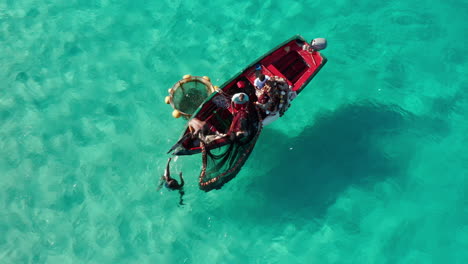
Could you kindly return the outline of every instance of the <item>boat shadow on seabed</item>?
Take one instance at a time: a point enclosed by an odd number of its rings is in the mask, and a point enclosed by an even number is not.
[[[407,169],[411,155],[411,148],[417,146],[408,146],[404,153],[395,156],[389,156],[383,148],[382,140],[390,143],[406,133],[418,123],[422,122],[426,124],[440,122],[435,120],[422,120],[398,107],[370,104],[359,104],[346,106],[317,118],[314,124],[303,131],[294,141],[290,140],[277,141],[278,138],[289,138],[285,134],[271,129],[265,130],[262,136],[262,140],[251,158],[260,164],[277,164],[267,174],[259,175],[245,188],[254,190],[274,205],[271,214],[275,214],[279,211],[289,211],[295,214],[310,214],[314,217],[321,217],[330,205],[334,203],[338,196],[351,185],[363,185],[375,183],[389,177],[398,177],[403,175]],[[275,142],[277,151],[268,150],[270,142]]]

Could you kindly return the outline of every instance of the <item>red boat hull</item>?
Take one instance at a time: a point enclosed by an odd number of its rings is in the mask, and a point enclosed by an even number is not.
[[[309,44],[300,36],[295,36],[277,47],[250,65],[245,69],[225,83],[220,87],[220,91],[214,93],[205,100],[191,117],[210,124],[212,132],[226,133],[232,120],[232,109],[226,105],[225,97],[232,95],[240,91],[237,86],[237,82],[242,80],[247,86],[245,89],[255,90],[253,83],[259,71],[268,76],[277,76],[286,80],[292,91],[294,91],[298,94],[302,91],[328,60],[319,53],[321,52],[311,50]],[[193,134],[188,125],[178,142],[169,152],[174,150],[173,155],[190,155],[200,153],[201,149],[200,144],[189,135]],[[209,144],[210,149],[218,148],[229,143],[228,138],[220,138]]]

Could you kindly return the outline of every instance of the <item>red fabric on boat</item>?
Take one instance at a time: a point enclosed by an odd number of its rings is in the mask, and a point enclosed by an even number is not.
[[[228,134],[233,133],[235,133],[241,131],[246,131],[247,129],[248,115],[247,109],[246,111],[245,105],[239,105],[238,107],[240,108],[235,114],[229,130]]]

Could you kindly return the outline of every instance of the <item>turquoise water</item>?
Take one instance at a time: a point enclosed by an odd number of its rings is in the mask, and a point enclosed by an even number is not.
[[[0,263],[394,263],[468,263],[468,97],[467,58],[468,6],[466,1],[302,1],[147,1],[77,0],[71,1],[3,0],[0,6]],[[207,193],[198,190],[197,180],[201,156],[180,157],[173,164],[173,173],[183,170],[187,183],[184,207],[178,206],[178,193],[155,189],[167,158],[166,152],[179,136],[184,123],[172,118],[170,108],[163,103],[168,88],[185,74],[206,75],[218,86],[252,61],[294,34],[302,34],[305,38],[326,37],[330,46],[323,52],[330,61],[296,100],[283,118],[264,129],[255,149],[241,173],[221,190]]]

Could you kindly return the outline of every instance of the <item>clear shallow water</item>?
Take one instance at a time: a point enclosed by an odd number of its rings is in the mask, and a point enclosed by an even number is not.
[[[468,144],[466,56],[467,6],[464,1],[339,2],[307,1],[303,3],[276,1],[240,3],[233,1],[190,2],[172,1],[134,1],[70,1],[66,4],[47,1],[5,1],[0,3],[0,258],[2,263],[462,263],[468,262],[468,225],[467,198]],[[162,102],[168,90],[183,74],[208,75],[218,86],[252,61],[295,33],[308,38],[327,37],[330,45],[324,53],[330,61],[299,97],[285,116],[264,130],[250,159],[240,174],[221,190],[208,193],[198,191],[197,178],[200,156],[179,158],[173,165],[173,172],[183,171],[187,181],[184,207],[177,207],[178,193],[154,190],[167,158],[165,152],[179,136],[184,123],[171,117],[169,107]]]

